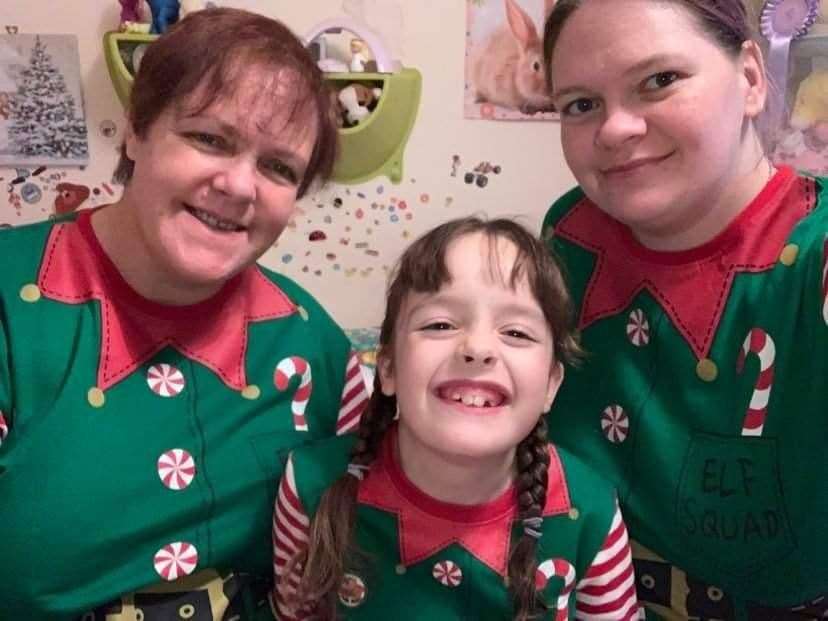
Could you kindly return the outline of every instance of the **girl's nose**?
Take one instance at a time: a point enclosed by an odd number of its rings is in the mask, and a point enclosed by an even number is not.
[[[491,346],[480,339],[474,339],[470,337],[465,340],[458,348],[458,354],[461,360],[465,363],[471,365],[491,366],[496,360],[495,352]]]

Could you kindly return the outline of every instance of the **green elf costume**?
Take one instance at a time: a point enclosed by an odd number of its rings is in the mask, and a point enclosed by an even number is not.
[[[828,442],[828,322],[826,258],[828,225],[824,180],[799,177],[790,168],[781,168],[752,202],[718,237],[699,247],[682,252],[654,252],[637,243],[628,228],[607,216],[577,188],[556,201],[544,221],[543,234],[567,266],[588,358],[582,369],[568,374],[550,414],[551,439],[609,476],[618,488],[620,503],[630,529],[639,597],[651,611],[668,618],[762,620],[823,619],[828,611]]]
[[[125,282],[96,239],[87,210],[60,221],[20,227],[0,234],[0,252],[7,258],[0,293],[0,619],[36,621],[79,619],[86,621],[185,619],[199,620],[272,618],[266,597],[272,578],[268,541],[273,499],[288,451],[308,441],[348,431],[355,426],[367,399],[360,368],[344,334],[308,294],[287,278],[253,265],[232,279],[212,298],[193,306],[169,307],[144,299]]]
[[[391,428],[367,474],[347,465],[354,437],[333,438],[292,452],[277,497],[273,524],[275,587],[273,601],[278,617],[284,621],[311,618],[314,611],[307,608],[294,611],[286,597],[295,592],[298,576],[286,574],[289,561],[308,542],[309,524],[324,491],[346,471],[360,479],[357,500],[356,546],[366,553],[367,562],[349,569],[339,589],[338,619],[453,621],[503,621],[513,619],[514,607],[505,584],[511,537],[521,536],[523,527],[517,520],[517,504],[514,487],[488,503],[475,506],[450,504],[436,500],[413,485],[400,468],[396,456],[396,427]],[[627,534],[612,487],[576,458],[550,445],[549,481],[543,520],[538,530],[536,585],[550,609],[543,619],[601,618],[619,621],[637,618],[638,612]]]

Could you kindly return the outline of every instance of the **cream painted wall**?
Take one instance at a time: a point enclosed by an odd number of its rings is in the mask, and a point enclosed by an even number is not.
[[[410,238],[445,219],[475,212],[518,217],[536,231],[551,200],[574,184],[559,147],[559,129],[557,123],[467,121],[462,119],[465,2],[458,0],[359,0],[382,11],[398,7],[402,14],[402,27],[392,43],[404,65],[418,68],[424,77],[421,108],[405,154],[405,180],[394,186],[384,177],[356,186],[332,185],[302,200],[294,223],[261,262],[298,280],[346,327],[370,327],[380,323],[386,271]],[[1,0],[0,5],[0,33],[9,24],[26,33],[73,33],[78,35],[87,121],[90,131],[90,165],[85,169],[50,169],[42,175],[43,198],[37,204],[22,203],[19,211],[6,196],[6,186],[18,171],[0,168],[0,223],[18,224],[46,218],[52,212],[57,180],[85,185],[98,192],[84,206],[112,201],[103,184],[119,192],[109,181],[123,129],[123,114],[110,83],[102,54],[101,39],[104,32],[117,27],[119,7],[116,1],[92,0]],[[217,3],[257,11],[280,19],[301,35],[323,19],[343,14],[343,0],[282,1],[226,0]],[[486,188],[465,184],[462,175],[483,160],[502,166],[500,175],[490,174]],[[114,137],[105,137],[100,130],[101,122],[113,120],[119,129]],[[309,242],[309,233],[322,230],[327,239]],[[456,176],[452,176],[452,155],[461,156]],[[333,205],[338,197],[342,206]]]

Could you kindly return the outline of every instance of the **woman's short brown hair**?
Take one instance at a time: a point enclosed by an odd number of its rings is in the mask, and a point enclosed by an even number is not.
[[[296,194],[301,198],[315,179],[326,180],[330,177],[337,154],[337,129],[330,90],[321,72],[300,40],[281,22],[252,12],[229,8],[214,8],[195,12],[174,25],[148,47],[135,78],[127,113],[128,119],[136,136],[144,138],[153,124],[169,107],[185,104],[196,112],[202,111],[218,100],[233,96],[251,67],[272,71],[274,75],[286,70],[293,77],[291,89],[281,89],[274,95],[275,105],[291,107],[287,119],[293,124],[315,122],[317,133],[309,164]],[[134,165],[122,144],[120,159],[114,174],[115,181],[126,184],[132,177]]]

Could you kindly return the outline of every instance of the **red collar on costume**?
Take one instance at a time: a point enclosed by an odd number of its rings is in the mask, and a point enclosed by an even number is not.
[[[584,197],[555,225],[554,234],[597,254],[594,269],[588,283],[582,304],[579,326],[581,330],[595,322],[625,310],[642,289],[646,289],[659,303],[699,360],[708,354],[736,273],[765,271],[774,266],[793,227],[814,208],[815,200],[814,180],[796,176],[790,167],[781,167],[759,194],[727,228],[714,239],[696,248],[677,252],[661,252],[650,250],[636,241],[628,228],[610,217]]]
[[[358,499],[360,503],[396,514],[398,518],[400,558],[403,565],[407,566],[421,561],[453,543],[458,544],[501,576],[506,577],[512,524],[516,518],[517,504],[513,485],[497,498],[487,503],[473,506],[452,504],[437,500],[418,489],[406,476],[397,462],[396,453],[396,426],[386,434],[380,453],[360,485]],[[543,516],[567,513],[571,508],[568,488],[560,459],[554,447],[549,445],[550,461],[548,476],[549,484]]]
[[[100,302],[101,328],[101,348],[97,374],[97,387],[104,390],[118,383],[165,346],[172,346],[186,357],[211,369],[230,389],[241,390],[246,387],[245,360],[248,323],[287,316],[295,312],[296,307],[279,288],[262,274],[256,266],[251,266],[226,283],[218,293],[203,302],[185,306],[169,306],[156,303],[138,294],[123,278],[102,248],[91,225],[91,209],[79,212],[76,221],[57,224],[50,234],[39,271],[38,286],[45,297],[69,304],[82,304],[94,298]]]

